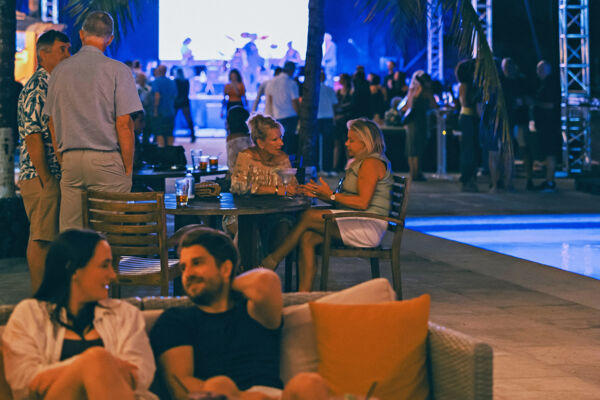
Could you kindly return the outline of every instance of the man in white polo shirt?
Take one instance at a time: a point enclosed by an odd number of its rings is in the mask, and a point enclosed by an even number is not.
[[[44,113],[50,116],[50,127],[54,147],[61,165],[62,178],[61,183],[60,231],[82,226],[81,192],[90,189],[106,191],[127,192],[131,191],[134,147],[133,123],[129,114],[143,109],[131,70],[124,64],[106,57],[103,53],[113,40],[113,20],[109,13],[95,10],[85,19],[80,34],[82,46],[79,52],[56,67],[50,78]]]
[[[283,72],[272,79],[267,86],[266,90],[267,102],[271,104],[272,116],[280,122],[284,129],[284,135],[283,139],[284,143],[283,151],[290,155],[296,153],[297,140],[296,135],[296,127],[298,123],[299,101],[299,94],[298,85],[292,78],[294,74],[296,66],[293,62],[287,61],[284,65]]]

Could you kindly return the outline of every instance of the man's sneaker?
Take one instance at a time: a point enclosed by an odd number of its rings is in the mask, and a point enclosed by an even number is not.
[[[551,181],[546,181],[540,185],[538,189],[542,192],[556,192],[556,186],[555,182]]]

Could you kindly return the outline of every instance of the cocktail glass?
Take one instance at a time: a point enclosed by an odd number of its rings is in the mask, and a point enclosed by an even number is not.
[[[283,168],[278,170],[277,171],[278,175],[280,176],[284,185],[285,195],[289,197],[288,194],[287,187],[292,181],[296,174],[297,170],[296,168]]]

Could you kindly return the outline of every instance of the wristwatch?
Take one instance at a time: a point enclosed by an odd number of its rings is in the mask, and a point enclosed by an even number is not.
[[[329,198],[331,201],[335,202],[336,200],[336,194],[335,192],[331,194]]]

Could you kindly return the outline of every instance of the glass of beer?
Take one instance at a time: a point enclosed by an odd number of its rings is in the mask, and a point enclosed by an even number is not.
[[[205,171],[208,169],[209,161],[209,157],[207,156],[202,156],[200,157],[199,166],[199,170],[201,171]]]
[[[219,168],[218,167],[218,156],[210,156],[209,159],[209,165],[211,170]]]
[[[178,179],[175,183],[176,195],[177,207],[184,207],[188,205],[188,200],[189,180],[185,179]]]

